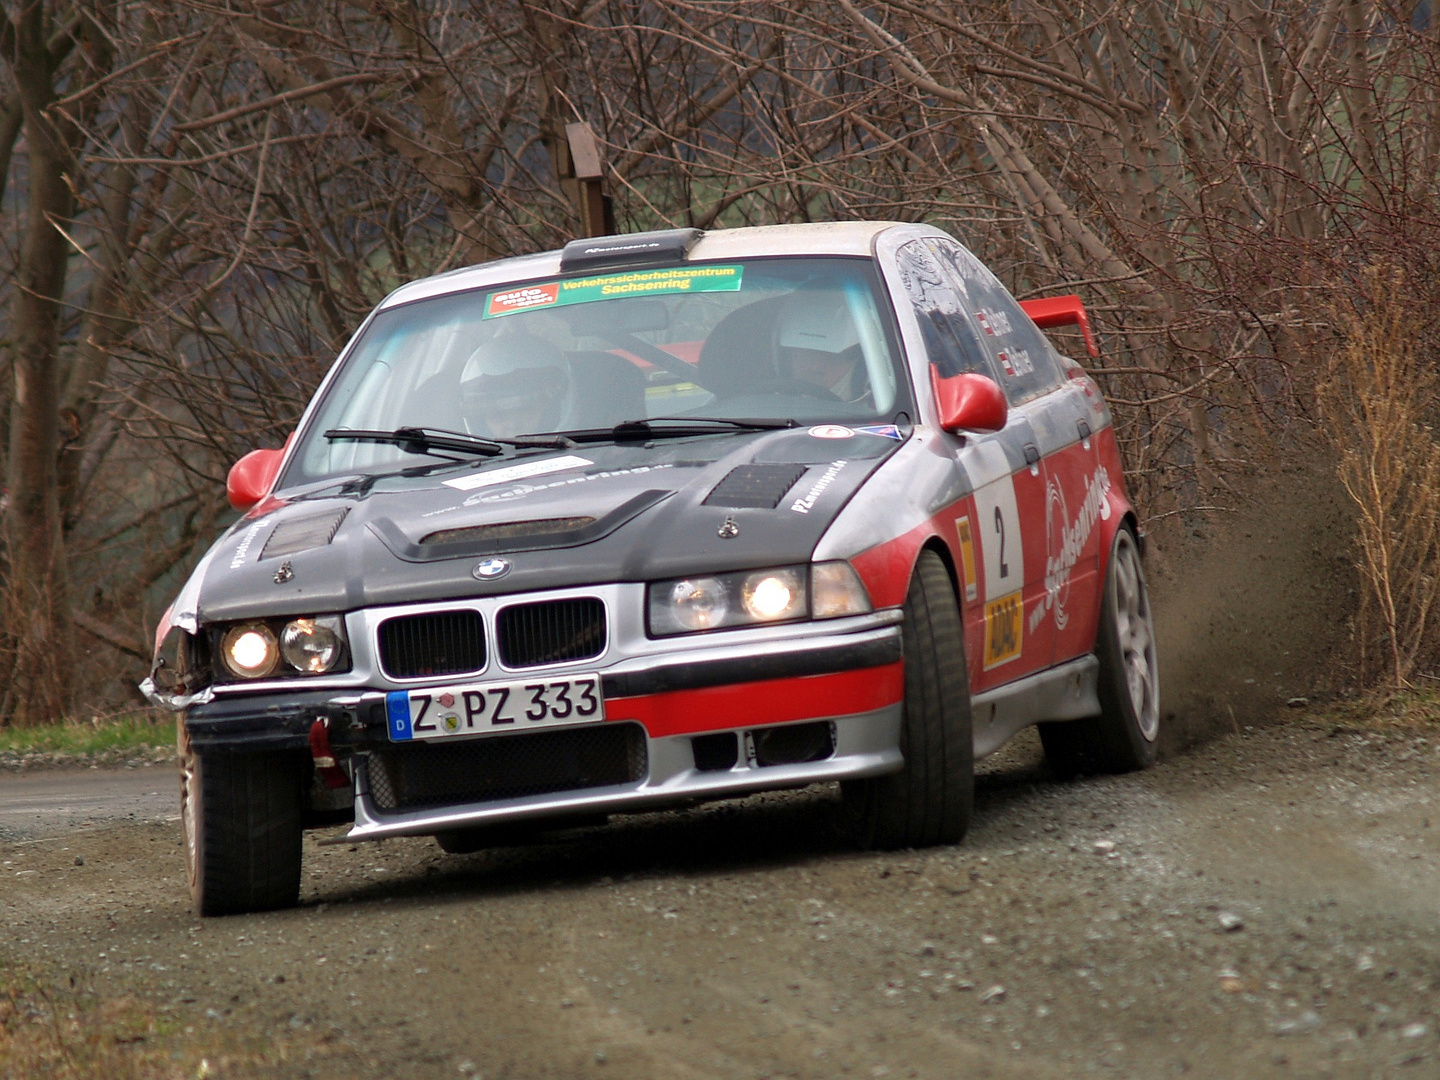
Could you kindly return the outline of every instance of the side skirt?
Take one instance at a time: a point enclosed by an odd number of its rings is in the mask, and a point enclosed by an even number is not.
[[[1074,720],[1099,715],[1101,711],[1097,690],[1099,662],[1092,654],[1028,676],[1010,684],[973,696],[971,700],[974,732],[974,756],[977,761],[995,752],[1023,728],[1044,721]]]

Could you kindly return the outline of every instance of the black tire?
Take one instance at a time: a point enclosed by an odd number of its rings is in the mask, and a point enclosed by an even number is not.
[[[886,776],[842,783],[844,810],[856,841],[865,848],[894,849],[960,842],[967,830],[972,813],[974,789],[973,746],[969,690],[960,614],[951,580],[940,557],[927,549],[920,557],[906,597],[902,627],[905,693],[901,731],[902,770]]]
[[[292,907],[298,900],[301,875],[304,797],[307,760],[295,752],[201,753],[191,749],[182,718],[178,726],[181,802],[189,886],[197,912],[204,917]]]
[[[1128,525],[1117,530],[1107,566],[1096,649],[1099,666],[1097,690],[1102,711],[1100,716],[1074,721],[1039,724],[1039,732],[1048,763],[1058,778],[1067,779],[1080,774],[1120,773],[1146,768],[1155,763],[1159,739],[1158,666],[1150,608],[1137,542]]]

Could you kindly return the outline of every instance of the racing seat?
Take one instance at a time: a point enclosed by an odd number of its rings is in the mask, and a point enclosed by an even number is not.
[[[704,343],[697,364],[698,382],[721,399],[739,397],[771,391],[781,386],[783,381],[777,369],[774,348],[776,322],[789,297],[781,296],[758,301],[732,311],[719,322]]]
[[[611,427],[624,420],[645,419],[645,376],[634,364],[612,353],[596,351],[566,353],[572,383],[573,407],[570,425],[576,428],[592,428]]]

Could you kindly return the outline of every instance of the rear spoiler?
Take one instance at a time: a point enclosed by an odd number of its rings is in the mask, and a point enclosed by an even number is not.
[[[1089,319],[1080,296],[1072,294],[1060,296],[1020,301],[1021,307],[1041,329],[1072,325],[1078,326],[1083,337],[1089,355],[1094,358],[1100,357],[1098,345],[1092,331]]]

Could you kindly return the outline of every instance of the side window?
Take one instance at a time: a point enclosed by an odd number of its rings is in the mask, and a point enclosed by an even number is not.
[[[928,358],[943,378],[967,372],[977,372],[994,377],[985,347],[966,314],[962,297],[926,242],[918,239],[902,246],[895,255],[900,282],[910,300],[920,327]]]
[[[938,238],[925,240],[963,298],[968,312],[980,329],[982,338],[1010,402],[1018,404],[1055,389],[1063,383],[1063,374],[1048,340],[999,281],[973,254],[956,242]]]

